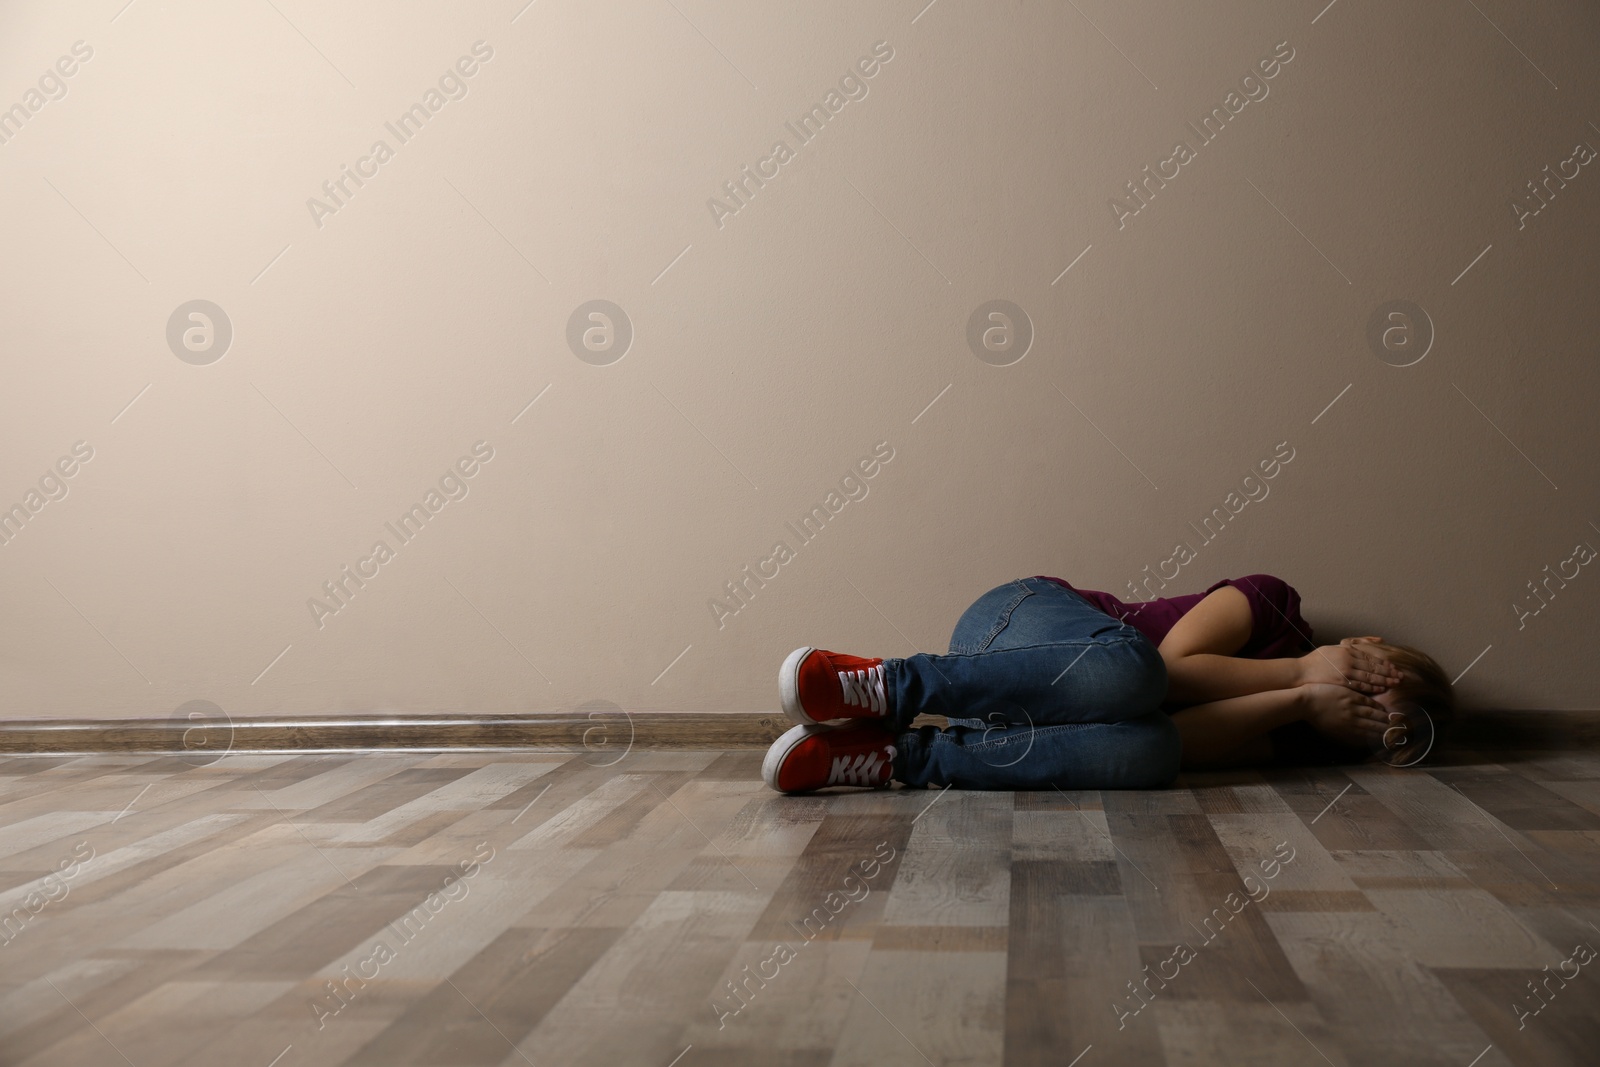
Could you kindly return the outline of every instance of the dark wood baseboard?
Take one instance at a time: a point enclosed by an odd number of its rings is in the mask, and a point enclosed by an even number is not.
[[[1508,750],[1557,750],[1578,748],[1589,749],[1600,747],[1600,710],[1472,710],[1461,714],[1446,736],[1446,745],[1479,751]]]
[[[225,717],[108,720],[78,719],[0,721],[0,754],[81,753],[170,753],[200,761],[231,752],[305,752],[397,749],[428,750],[534,747],[550,747],[606,753],[630,748],[765,748],[793,724],[776,713],[626,713],[618,709],[579,714],[378,716],[285,716],[230,720]],[[1553,750],[1600,747],[1600,713],[1588,711],[1529,711],[1470,712],[1459,719],[1446,741],[1446,748],[1486,753],[1502,750]],[[917,724],[944,725],[941,717],[920,717]]]
[[[240,719],[13,720],[0,722],[0,753],[172,753],[195,759],[214,758],[229,752],[305,752],[380,749],[440,750],[509,747],[556,747],[604,753],[634,747],[694,747],[737,748],[766,747],[793,724],[780,715],[768,713],[666,713],[630,714],[617,710],[589,714],[374,716],[295,716]]]

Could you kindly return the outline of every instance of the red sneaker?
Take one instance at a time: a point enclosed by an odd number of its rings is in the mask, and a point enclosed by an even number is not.
[[[884,659],[852,656],[806,646],[797,649],[788,656],[780,669],[779,682],[783,711],[793,721],[803,724],[815,724],[841,719],[885,718],[888,714]]]
[[[875,788],[888,784],[893,775],[893,759],[896,753],[893,730],[876,722],[860,722],[838,727],[802,725],[791,728],[772,745],[763,761],[762,776],[768,786],[782,793],[800,793],[837,785],[848,785]]]

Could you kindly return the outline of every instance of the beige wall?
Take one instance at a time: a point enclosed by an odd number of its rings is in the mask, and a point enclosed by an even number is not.
[[[197,698],[240,716],[338,711],[540,711],[606,699],[631,710],[773,710],[776,665],[798,643],[889,655],[942,649],[960,609],[992,584],[1041,571],[1119,593],[1187,541],[1199,548],[1168,591],[1262,570],[1296,584],[1322,637],[1369,632],[1426,646],[1455,674],[1470,700],[1514,707],[1595,707],[1600,575],[1574,547],[1600,544],[1594,440],[1600,166],[1574,157],[1600,141],[1595,10],[1580,2],[1198,4],[832,4],[832,11],[693,1],[404,4],[9,2],[0,12],[0,107],[15,105],[0,156],[4,204],[0,504],[21,503],[60,458],[93,451],[0,549],[4,713],[22,716],[161,716]],[[1421,362],[1392,367],[1368,341],[1368,320],[1393,299],[1421,305],[1437,334]],[[635,336],[620,361],[568,347],[568,318],[596,298],[624,308]],[[1022,308],[1035,336],[1021,361],[968,348],[968,318],[996,298]],[[491,455],[409,544],[386,529],[478,444]],[[167,342],[168,319],[197,298],[221,308],[234,336],[194,352]],[[882,461],[811,543],[786,530],[881,443]],[[877,45],[881,57],[809,144],[787,129]],[[316,617],[309,602],[383,540],[394,554],[337,613]],[[737,613],[718,616],[711,602],[784,540],[794,553]],[[387,128],[463,57],[469,70],[406,143]],[[792,155],[744,204],[707,202],[783,139]],[[1577,172],[1536,215],[1513,208],[1546,166]],[[1124,189],[1147,165],[1177,173],[1140,208]],[[1528,583],[1564,567],[1572,577],[1536,615]],[[1255,494],[1208,545],[1188,527]],[[336,201],[321,191],[347,165],[371,174]],[[1185,125],[1238,107],[1210,144]],[[1270,481],[1244,481],[1274,451],[1293,454]],[[1278,48],[1271,80],[1240,82]]]

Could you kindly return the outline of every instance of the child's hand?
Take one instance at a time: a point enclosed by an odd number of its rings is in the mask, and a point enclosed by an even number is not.
[[[1363,647],[1364,639],[1347,639],[1337,645],[1323,646],[1298,659],[1299,685],[1320,684],[1340,685],[1364,693],[1382,693],[1402,680],[1401,671],[1381,654]]]
[[[1402,720],[1400,713],[1389,711],[1370,697],[1345,685],[1322,683],[1311,683],[1298,688],[1305,712],[1303,718],[1321,733],[1344,744],[1369,747],[1382,741],[1385,731]]]

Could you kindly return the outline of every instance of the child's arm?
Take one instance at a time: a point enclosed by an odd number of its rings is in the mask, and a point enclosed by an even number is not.
[[[1400,680],[1400,673],[1383,657],[1363,650],[1359,642],[1349,641],[1316,649],[1303,657],[1267,659],[1236,658],[1235,654],[1248,642],[1254,624],[1250,604],[1244,593],[1232,586],[1223,586],[1210,593],[1178,620],[1158,647],[1168,671],[1168,702],[1196,703],[1289,689],[1312,683],[1340,683],[1367,693],[1381,692]]]
[[[1184,709],[1173,713],[1171,717],[1182,738],[1182,769],[1188,769],[1268,763],[1272,753],[1268,730],[1303,717],[1300,692],[1296,687],[1236,696]]]
[[[1174,712],[1171,717],[1182,738],[1182,767],[1186,769],[1257,764],[1269,761],[1272,754],[1268,731],[1286,723],[1304,719],[1326,736],[1346,744],[1362,744],[1381,739],[1391,724],[1391,713],[1373,699],[1346,686],[1314,683],[1299,687],[1248,694],[1205,703]]]

